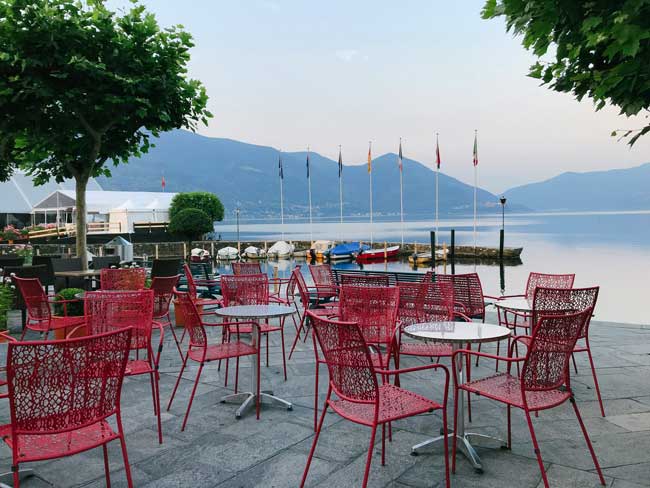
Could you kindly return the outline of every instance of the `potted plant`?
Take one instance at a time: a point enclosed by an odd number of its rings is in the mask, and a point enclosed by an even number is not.
[[[12,285],[8,280],[3,280],[0,284],[0,331],[8,331],[8,312],[13,308],[14,300],[14,290]],[[0,341],[5,340],[0,337]]]
[[[84,316],[84,304],[83,300],[77,298],[77,294],[84,293],[84,290],[79,288],[66,288],[59,291],[54,300],[54,315],[59,316]],[[69,331],[66,329],[59,329],[55,331],[55,338],[59,340],[66,338]],[[87,335],[85,327],[79,327],[71,337],[79,337]],[[73,301],[68,303],[56,303],[63,301]]]
[[[17,229],[12,225],[7,225],[4,229],[3,234],[3,238],[8,241],[9,244],[13,244],[13,241],[19,239],[20,235]]]

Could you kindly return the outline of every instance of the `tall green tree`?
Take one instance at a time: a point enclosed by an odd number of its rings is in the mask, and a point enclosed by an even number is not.
[[[217,196],[208,192],[183,192],[175,195],[172,200],[169,210],[169,216],[172,218],[181,211],[188,208],[193,208],[203,210],[213,221],[222,221],[224,217],[224,209],[223,205]]]
[[[523,37],[523,46],[540,59],[530,68],[530,76],[541,80],[543,84],[556,91],[573,93],[579,101],[588,96],[595,101],[597,111],[610,104],[619,108],[622,115],[633,116],[650,109],[650,2],[646,0],[487,0],[482,13],[483,18],[505,17],[507,29]],[[630,137],[629,142],[632,146],[639,138],[650,131],[650,123],[645,126],[621,132],[623,137]]]
[[[53,179],[59,182],[68,177],[76,180],[76,202],[77,256],[86,256],[86,189],[89,178],[100,175],[110,176],[110,168],[148,151],[151,137],[179,127],[194,130],[212,116],[206,109],[208,97],[201,83],[188,77],[187,68],[193,39],[180,25],[162,29],[152,14],[134,0],[131,8],[119,14],[109,11],[102,0],[0,0],[0,149],[0,179],[7,179],[16,167],[26,170],[38,184]]]

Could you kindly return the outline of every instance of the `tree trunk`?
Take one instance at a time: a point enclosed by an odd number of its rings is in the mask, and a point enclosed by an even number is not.
[[[79,176],[75,178],[76,186],[76,251],[77,257],[81,258],[83,270],[87,270],[88,266],[87,255],[87,230],[86,226],[87,222],[86,201],[86,189],[89,178],[86,176]]]

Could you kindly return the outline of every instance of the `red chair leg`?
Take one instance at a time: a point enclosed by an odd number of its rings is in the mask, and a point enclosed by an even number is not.
[[[576,365],[575,354],[574,356],[573,352],[571,356],[573,364],[575,373],[578,374],[577,363]]]
[[[175,384],[172,394],[168,403],[167,410],[168,411],[169,411],[179,384],[181,380],[186,364],[188,358],[189,350],[188,353],[185,357],[183,361],[182,366]]]
[[[186,412],[182,426],[181,431],[184,431],[186,424],[191,408],[192,404],[198,385],[200,377],[203,367],[203,363],[201,363],[199,367],[193,388],[191,394]]]
[[[171,332],[178,351],[181,358],[182,360],[183,356],[179,341],[175,332],[174,328],[175,328],[173,324],[169,320],[169,328]]]
[[[369,447],[367,456],[365,472],[364,473],[364,479],[362,484],[362,488],[366,488],[367,486],[369,475],[372,457],[376,435],[377,425],[373,425],[371,435]]]
[[[110,470],[108,458],[108,453],[106,444],[101,445],[103,449],[104,467],[105,471],[106,487],[110,488],[111,484],[110,479]]]
[[[446,401],[442,408],[443,426],[443,437],[444,450],[445,462],[445,480],[446,488],[450,488],[450,482],[449,459],[448,432],[447,421],[447,408]]]
[[[268,369],[269,365],[269,333],[266,333],[266,366]]]
[[[585,426],[576,403],[575,398],[571,397],[570,400],[581,428],[583,434],[591,455],[595,467],[598,473],[600,481],[603,486],[606,484],[598,461],[594,450]]]
[[[163,443],[162,429],[161,420],[160,397],[159,390],[159,385],[158,376],[154,373],[153,384],[154,388],[152,394],[153,392],[155,406],[155,410],[157,418],[157,426],[158,430],[159,444]]]
[[[601,395],[594,364],[588,341],[587,342],[587,351],[590,364],[596,392],[599,403],[602,417],[605,417],[604,407]]]
[[[320,362],[316,361],[315,378],[314,401],[314,430],[317,431],[318,413],[318,398],[319,376],[319,363]]]
[[[545,488],[549,488],[549,485],[542,458],[540,449],[538,444],[529,410],[525,409],[525,413],[534,449],[538,463],[541,473]]]
[[[128,462],[128,457],[125,440],[122,433],[119,438],[120,443],[121,447],[124,465],[125,469],[125,473],[127,480],[127,484],[128,488],[133,488],[133,483],[132,478],[129,461]],[[121,432],[123,432],[121,422],[121,420],[118,420],[119,430]]]
[[[228,385],[229,367],[229,359],[226,359],[225,378],[224,383],[224,387],[227,387]]]
[[[300,336],[305,324],[306,315],[304,313],[301,318],[300,323],[297,330],[296,336],[294,339],[289,355],[289,360],[290,360],[298,341],[300,340]]]
[[[303,475],[301,481],[300,488],[303,488],[307,477],[310,466],[315,450],[319,437],[328,407],[328,403],[330,395],[329,391],[328,394],[320,420],[315,426],[315,434],[310,451]]]

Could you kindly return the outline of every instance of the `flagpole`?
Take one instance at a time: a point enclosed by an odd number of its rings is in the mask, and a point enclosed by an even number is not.
[[[340,226],[339,239],[342,240],[343,218],[343,196],[342,173],[342,164],[341,145],[339,145],[339,158],[338,162],[339,178],[339,185],[340,207]]]
[[[281,150],[280,152],[279,160],[280,174],[280,198],[281,220],[281,235],[283,242],[285,237],[284,228],[284,223],[283,200],[283,172],[281,156]]]
[[[404,246],[404,224],[403,201],[403,173],[402,175],[403,167],[402,144],[402,139],[400,136],[400,142],[398,158],[398,162],[400,177],[400,205],[401,227],[401,245]]]
[[[310,234],[310,240],[313,244],[313,231],[312,210],[312,205],[311,182],[310,169],[309,164],[310,164],[309,160],[310,148],[308,145],[307,150],[307,172],[308,186],[309,208],[309,212]]]
[[[474,216],[473,229],[474,249],[474,253],[476,256],[477,238],[477,196],[478,174],[478,169],[477,171],[478,163],[477,140],[477,130],[475,130],[474,153],[474,162],[473,160],[474,168]]]
[[[434,245],[437,245],[437,241],[439,233],[439,182],[440,164],[440,160],[438,140],[438,133],[436,133],[436,166],[435,189],[435,240]],[[432,252],[432,257],[435,263],[435,248]]]
[[[372,159],[371,152],[371,146],[372,142],[369,140],[368,162],[369,184],[369,196],[370,200],[369,204],[370,210],[370,243],[372,247],[374,239],[373,232],[373,205],[372,182],[372,172],[371,163]]]

